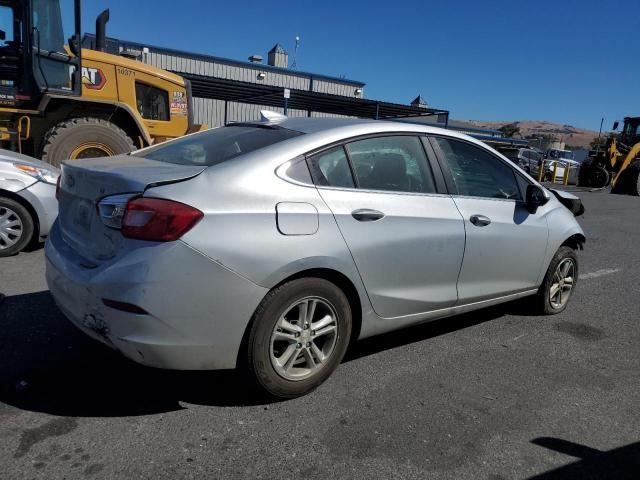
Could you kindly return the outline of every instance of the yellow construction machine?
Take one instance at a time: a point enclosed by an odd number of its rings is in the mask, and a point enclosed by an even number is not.
[[[80,0],[0,0],[0,147],[19,151],[57,165],[64,160],[119,154],[202,129],[204,125],[193,125],[190,83],[177,75],[124,56],[105,53],[105,26],[110,13],[106,9],[96,20],[95,49],[81,48]]]
[[[579,174],[579,185],[588,187],[601,188],[611,183],[613,193],[624,193],[639,196],[640,192],[640,117],[625,117],[622,132],[616,135],[611,135],[602,151],[597,151],[583,162]],[[614,132],[618,128],[619,122],[615,121],[613,127]]]

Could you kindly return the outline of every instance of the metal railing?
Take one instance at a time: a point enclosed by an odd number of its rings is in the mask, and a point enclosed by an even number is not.
[[[539,168],[538,177],[538,181],[541,182],[545,179],[545,172],[547,171],[547,167],[551,167],[552,169],[551,183],[558,183],[564,185],[568,185],[571,174],[571,170],[578,170],[580,166],[560,160],[551,159],[543,159]],[[558,174],[560,169],[564,169],[563,170],[559,178]]]

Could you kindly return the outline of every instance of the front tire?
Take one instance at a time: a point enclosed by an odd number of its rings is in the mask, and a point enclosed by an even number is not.
[[[565,310],[577,284],[578,276],[578,262],[576,253],[571,247],[564,246],[559,248],[551,262],[535,300],[537,308],[541,313],[549,315],[560,313]]]
[[[254,315],[247,348],[247,370],[254,384],[269,397],[283,399],[293,398],[307,394],[324,382],[339,365],[346,351],[351,336],[352,320],[349,302],[342,290],[327,280],[316,278],[302,278],[288,282],[273,290],[264,298]]]
[[[114,124],[108,121],[91,117],[75,118],[60,123],[51,128],[46,134],[42,149],[41,159],[55,166],[59,167],[62,161],[69,159],[78,159],[117,155],[130,152],[135,149],[134,143],[124,131]]]
[[[28,210],[21,204],[9,198],[0,197],[0,257],[6,257],[17,254],[29,244],[33,236],[34,230],[34,222]]]

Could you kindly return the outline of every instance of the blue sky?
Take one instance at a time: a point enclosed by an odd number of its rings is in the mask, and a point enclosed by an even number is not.
[[[93,33],[95,16],[104,8],[111,8],[111,20],[107,28],[108,35],[133,41],[244,60],[252,53],[264,55],[278,41],[293,55],[296,34],[301,37],[296,66],[301,70],[364,81],[366,97],[404,103],[421,94],[430,105],[451,110],[453,118],[489,120],[547,120],[598,130],[601,116],[605,116],[605,128],[626,115],[640,115],[640,0],[597,1],[591,0],[489,1],[366,1],[356,0],[303,2],[268,1],[252,2],[205,1],[83,0],[83,31]]]

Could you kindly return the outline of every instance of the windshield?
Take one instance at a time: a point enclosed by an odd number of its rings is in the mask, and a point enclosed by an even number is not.
[[[637,136],[635,135],[640,135],[640,121],[629,121],[625,123],[624,132],[624,136],[628,138],[631,138]]]
[[[548,157],[555,159],[564,159],[573,160],[574,158],[574,154],[572,151],[562,150],[554,150],[550,150]]]
[[[36,46],[42,50],[56,52],[65,52],[65,33],[63,27],[63,20],[61,8],[66,6],[64,1],[62,6],[59,2],[54,2],[46,0],[33,0],[33,25],[37,32]]]
[[[239,156],[297,136],[303,133],[278,127],[250,126],[226,126],[189,136],[134,153],[133,155],[164,162],[184,165],[207,166],[215,165]]]

